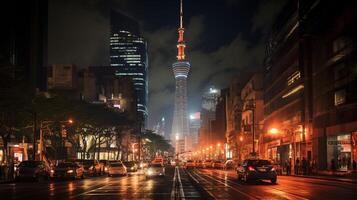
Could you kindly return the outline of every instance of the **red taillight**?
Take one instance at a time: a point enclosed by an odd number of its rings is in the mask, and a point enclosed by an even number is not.
[[[248,166],[248,171],[255,171],[255,170],[252,166]]]

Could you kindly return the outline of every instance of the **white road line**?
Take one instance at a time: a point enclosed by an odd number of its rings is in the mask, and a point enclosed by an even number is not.
[[[179,186],[180,190],[180,196],[182,200],[185,200],[185,197],[182,184],[180,174],[179,169],[177,168],[179,185],[180,187]]]
[[[173,179],[173,184],[171,192],[171,198],[172,200],[175,199],[175,190],[176,186],[175,188],[176,184],[176,168],[178,167],[175,167]]]
[[[186,173],[193,179],[195,180],[198,185],[199,183],[201,182],[197,180],[191,173],[191,172]],[[211,191],[203,189],[209,194],[209,195],[215,199],[217,199],[217,198]],[[204,188],[202,184],[201,186],[203,188]]]
[[[220,181],[219,180],[204,174],[201,174],[204,176],[210,179],[220,183],[227,187],[228,187],[247,197],[251,199],[262,199],[258,197],[257,197],[241,191],[237,189],[236,188],[231,186],[224,182]],[[204,179],[203,177],[195,172],[194,172],[196,175]]]

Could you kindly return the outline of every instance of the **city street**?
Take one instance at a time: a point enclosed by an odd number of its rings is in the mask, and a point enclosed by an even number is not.
[[[128,176],[120,177],[108,177],[104,176],[72,181],[54,181],[32,182],[23,182],[0,185],[0,194],[3,199],[111,199],[352,199],[357,197],[356,184],[344,183],[340,182],[306,178],[294,177],[280,176],[276,185],[266,182],[256,182],[245,184],[238,182],[233,171],[227,171],[207,169],[199,169],[190,170],[167,168],[165,177],[161,177],[146,179],[142,172],[133,173]]]

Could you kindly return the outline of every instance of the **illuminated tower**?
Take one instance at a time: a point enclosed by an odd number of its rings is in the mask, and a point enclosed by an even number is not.
[[[190,63],[186,60],[185,55],[185,47],[186,47],[184,39],[183,14],[182,0],[180,2],[180,25],[178,29],[178,35],[179,33],[177,48],[178,49],[177,60],[172,66],[175,78],[176,83],[175,94],[175,102],[173,120],[171,138],[176,150],[176,153],[183,153],[186,149],[186,138],[189,133],[189,121],[187,111],[187,78],[189,73],[190,67]]]

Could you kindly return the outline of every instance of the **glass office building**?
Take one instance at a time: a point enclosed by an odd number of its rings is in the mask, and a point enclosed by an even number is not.
[[[132,78],[137,95],[137,111],[142,114],[144,121],[144,127],[146,122],[148,114],[147,104],[148,100],[148,64],[147,43],[140,33],[138,22],[120,13],[111,10],[111,25],[110,48],[110,66],[117,68],[116,75],[128,77]]]

